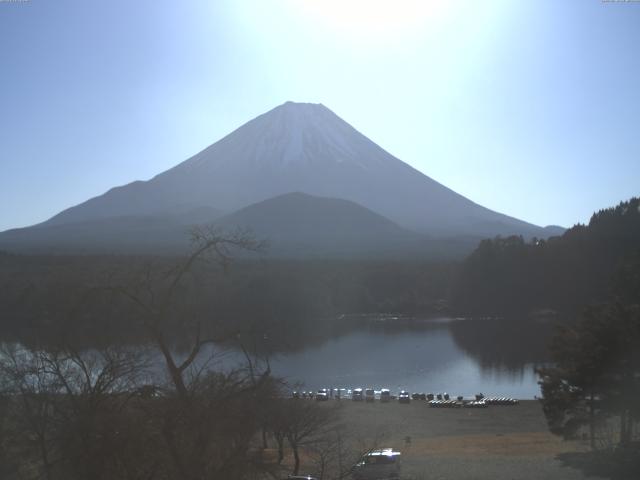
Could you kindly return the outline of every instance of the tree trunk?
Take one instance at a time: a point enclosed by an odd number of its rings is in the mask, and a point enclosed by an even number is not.
[[[292,444],[292,448],[294,456],[294,465],[293,476],[298,475],[299,471],[300,463],[300,459],[297,444],[293,443],[295,444]]]
[[[628,443],[627,414],[627,412],[624,408],[621,412],[620,417],[620,445],[624,445]]]
[[[186,466],[180,453],[174,433],[177,413],[175,412],[166,412],[164,416],[164,423],[162,429],[162,434],[175,467],[182,479],[188,479],[192,477],[189,474]]]
[[[44,467],[45,473],[45,477],[47,480],[51,480],[52,476],[51,467],[48,456],[48,451],[46,445],[46,441],[43,435],[39,439],[41,455]]]
[[[163,355],[168,372],[179,396],[184,400],[188,395],[188,391],[183,379],[182,373],[175,363],[172,353],[161,336],[156,336],[156,343],[162,354]]]
[[[278,464],[279,466],[282,462],[284,458],[284,438],[276,435],[275,437],[278,447]]]
[[[591,450],[595,450],[595,424],[594,401],[593,394],[591,392],[589,402],[589,428],[590,446]]]

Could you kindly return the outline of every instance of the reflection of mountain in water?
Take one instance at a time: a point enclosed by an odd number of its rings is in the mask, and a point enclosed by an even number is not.
[[[456,321],[449,324],[453,339],[458,346],[478,361],[483,368],[503,368],[514,372],[529,364],[540,364],[548,361],[548,343],[553,333],[555,323],[528,320],[511,319],[472,319]]]

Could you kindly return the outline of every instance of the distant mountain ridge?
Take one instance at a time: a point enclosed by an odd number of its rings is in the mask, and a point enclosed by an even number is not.
[[[390,235],[411,234],[388,219],[365,208],[353,202],[341,199],[317,197],[299,192],[294,192],[275,197],[253,204],[220,219],[219,224],[230,226],[245,226],[267,235],[288,235],[293,230],[299,231],[311,237],[326,236],[329,228],[337,228],[340,234],[359,236],[363,234]]]
[[[46,254],[181,254],[189,248],[190,232],[195,225],[212,225],[230,231],[242,230],[267,244],[267,248],[257,255],[280,258],[415,258],[448,259],[457,258],[471,251],[479,241],[476,237],[434,238],[402,228],[390,220],[349,200],[319,197],[295,192],[278,196],[246,207],[226,216],[219,216],[216,210],[199,209],[183,215],[147,215],[112,217],[61,224],[41,224],[34,227],[10,230],[0,234],[0,248],[16,252]]]
[[[154,219],[165,218],[179,226],[196,210],[214,210],[220,213],[209,217],[217,218],[281,195],[298,192],[317,197],[347,200],[383,217],[400,228],[440,238],[463,237],[479,238],[514,234],[543,237],[558,233],[487,209],[454,192],[394,157],[352,127],[323,105],[287,102],[255,118],[187,160],[147,181],[139,181],[113,188],[104,194],[65,210],[39,225],[20,230],[20,235],[45,246],[47,238],[35,239],[43,227],[56,227],[58,232],[75,228],[77,238],[91,240],[92,234],[80,233],[80,224],[95,230],[100,222],[119,225],[115,230],[118,236],[127,236],[128,227],[133,238],[140,234],[140,225],[125,227],[122,218]],[[0,248],[10,238],[16,239],[17,230],[0,233]]]
[[[64,254],[73,253],[163,253],[168,254],[183,251],[188,247],[190,229],[195,225],[212,223],[221,216],[221,212],[212,208],[202,207],[183,212],[170,214],[126,215],[86,220],[61,224],[44,223],[32,227],[13,229],[0,233],[0,249],[19,252]]]
[[[220,219],[215,223],[228,228],[249,228],[257,238],[265,239],[269,244],[269,252],[276,255],[297,254],[329,254],[358,255],[377,252],[409,251],[415,254],[427,245],[426,237],[402,228],[386,218],[350,201],[340,199],[317,197],[298,192],[294,192],[275,197],[249,206]]]

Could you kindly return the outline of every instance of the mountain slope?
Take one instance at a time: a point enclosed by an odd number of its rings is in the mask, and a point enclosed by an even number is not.
[[[227,226],[248,227],[263,235],[284,237],[292,235],[311,238],[320,237],[332,237],[338,234],[346,236],[380,235],[385,236],[415,235],[401,228],[386,218],[367,209],[353,202],[340,199],[313,196],[297,192],[275,197],[249,206],[222,218],[217,222]]]
[[[0,233],[0,248],[12,251],[36,253],[173,253],[184,250],[188,247],[189,231],[193,225],[213,222],[220,217],[220,212],[212,208],[202,207],[177,214],[127,215],[83,220],[67,223],[45,223],[33,227],[14,229]]]
[[[182,254],[189,249],[190,230],[194,225],[205,224],[220,227],[228,231],[247,230],[258,240],[266,241],[267,247],[259,256],[291,258],[420,258],[444,259],[459,258],[473,250],[480,237],[435,238],[405,229],[379,214],[348,200],[312,196],[301,193],[289,193],[247,206],[231,214],[217,218],[215,210],[201,209],[181,215],[148,215],[113,217],[60,224],[42,224],[35,227],[11,230],[0,234],[0,249],[24,253],[65,254],[73,253],[94,254]]]
[[[276,255],[378,254],[385,252],[396,252],[419,253],[420,249],[426,250],[427,237],[405,230],[386,218],[350,201],[340,199],[317,197],[301,193],[291,193],[275,197],[244,208],[232,214],[222,218],[216,223],[226,228],[248,228],[259,238],[267,240],[269,244],[268,253]]]
[[[203,206],[213,207],[228,212],[286,193],[302,192],[312,195],[350,200],[386,217],[404,227],[441,236],[463,235],[484,236],[515,234],[547,236],[542,228],[487,209],[454,192],[394,157],[354,129],[323,105],[288,102],[254,119],[191,158],[147,181],[139,181],[117,188],[62,212],[44,224],[54,225],[119,216],[162,214]]]

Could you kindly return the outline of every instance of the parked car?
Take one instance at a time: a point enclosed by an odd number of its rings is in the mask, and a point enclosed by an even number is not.
[[[390,390],[385,388],[382,388],[380,394],[380,400],[382,403],[386,403],[390,402],[391,398]]]
[[[329,398],[329,393],[328,389],[325,388],[317,390],[316,399],[318,401],[327,401]]]
[[[401,471],[400,464],[400,457],[401,453],[388,448],[389,449],[376,450],[367,454],[354,466],[353,473],[353,478],[357,480],[380,480],[384,479],[388,480],[392,479],[399,480]]]
[[[354,388],[352,394],[352,400],[355,401],[363,401],[364,399],[363,389],[361,388]]]
[[[375,399],[375,393],[374,389],[368,388],[365,391],[365,401],[368,402],[373,402]]]
[[[399,392],[398,399],[399,403],[410,403],[411,397],[410,398],[410,393],[404,390],[402,390]]]

